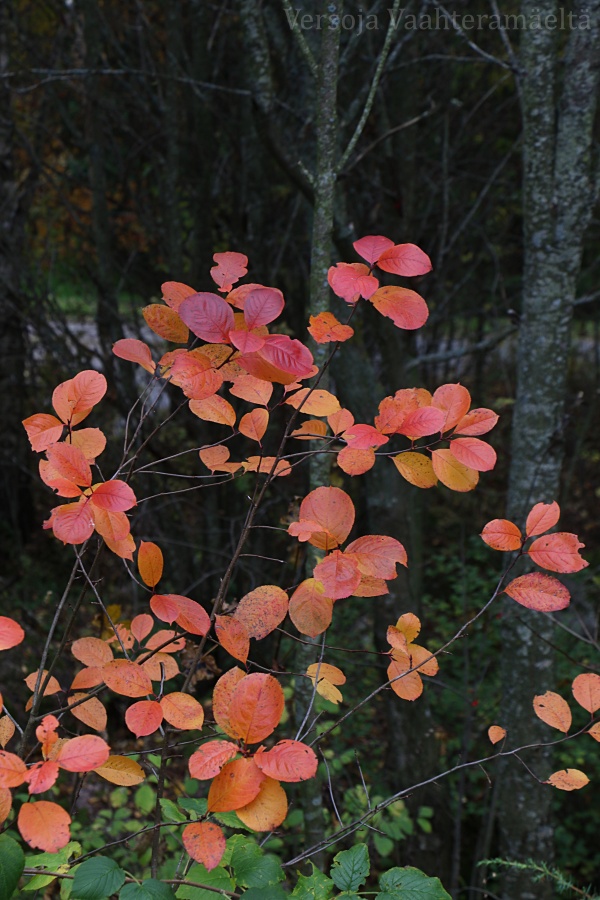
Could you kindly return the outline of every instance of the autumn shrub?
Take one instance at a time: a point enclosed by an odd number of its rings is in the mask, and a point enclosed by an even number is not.
[[[428,832],[431,810],[422,806],[413,823],[402,801],[417,789],[405,774],[395,794],[371,794],[358,765],[340,814],[333,801],[321,839],[302,844],[302,785],[318,777],[326,785],[351,759],[332,753],[331,734],[352,730],[357,714],[387,690],[401,702],[417,702],[428,680],[436,677],[446,650],[490,610],[501,594],[542,613],[562,611],[570,602],[568,587],[547,572],[577,572],[585,566],[576,535],[551,531],[560,519],[557,502],[535,503],[522,527],[501,518],[487,523],[481,536],[488,547],[510,554],[502,578],[460,620],[448,610],[452,633],[433,651],[427,648],[434,625],[407,611],[387,626],[387,644],[365,681],[352,674],[353,703],[343,705],[347,675],[338,657],[367,653],[358,634],[347,634],[345,647],[331,647],[326,636],[338,604],[376,604],[407,559],[405,548],[394,536],[360,533],[351,494],[338,485],[379,465],[390,466],[390,480],[401,477],[417,487],[469,492],[496,463],[495,450],[483,439],[499,418],[491,409],[472,409],[468,389],[458,384],[400,390],[380,402],[371,424],[357,422],[326,384],[330,360],[352,336],[357,309],[389,318],[394,327],[415,330],[429,317],[425,299],[409,288],[379,282],[388,275],[410,278],[428,273],[431,261],[418,247],[368,235],[353,245],[364,262],[338,263],[327,275],[346,322],[327,311],[311,317],[307,328],[314,342],[332,349],[321,368],[304,342],[269,328],[284,310],[284,298],[278,289],[240,281],[247,273],[247,258],[238,252],[217,253],[211,274],[219,292],[199,292],[183,283],[167,282],[162,287],[164,301],[144,308],[145,321],[158,337],[177,346],[156,357],[148,343],[130,338],[115,343],[114,355],[142,367],[147,382],[125,422],[121,460],[110,476],[100,461],[108,440],[100,429],[84,423],[108,390],[104,374],[86,369],[54,388],[51,412],[37,412],[23,422],[45,484],[61,498],[43,525],[73,556],[72,572],[54,613],[37,667],[25,679],[31,695],[23,712],[13,706],[11,685],[4,685],[0,761],[0,899],[12,895],[24,875],[23,891],[59,884],[60,895],[74,900],[188,897],[203,900],[217,894],[252,898],[358,896],[370,876],[369,843],[384,858],[412,827]],[[137,511],[148,504],[230,483],[247,494],[245,513],[214,597],[196,599],[163,586],[178,583],[178,573],[156,541],[136,539]],[[579,716],[573,731],[571,705],[554,691],[532,698],[535,714],[569,740],[585,731],[599,739],[600,676],[582,672],[571,684]],[[379,900],[449,897],[438,881],[409,865],[379,872]],[[162,430],[172,428],[186,409],[210,429],[211,442],[157,458],[153,449]],[[259,528],[273,531],[270,560],[280,566],[278,583],[245,585],[241,561],[252,560]],[[510,740],[510,723],[489,723],[490,749],[483,758],[450,765],[438,778],[521,752]],[[118,559],[123,578],[139,599],[131,616],[112,604],[103,577],[107,559]],[[269,517],[281,478],[299,483],[308,469],[311,482],[285,523]],[[275,642],[270,655],[260,650],[273,637],[307,647],[311,660],[300,672]],[[13,617],[1,616],[0,649],[17,653],[26,633]],[[576,768],[551,773],[544,782],[567,792],[585,786],[588,778]],[[161,476],[164,466],[168,489],[144,496],[144,475]],[[306,863],[329,848],[337,851],[328,874]],[[198,700],[200,672],[216,681],[207,703]],[[316,474],[312,461],[321,458],[336,464],[329,481]],[[525,558],[534,570],[511,577],[517,561]],[[295,853],[286,852],[285,830],[295,835]],[[160,404],[164,391],[175,392],[175,406]],[[215,647],[228,662],[221,672],[214,662]],[[302,708],[299,684],[309,699]],[[215,564],[203,553],[199,565]],[[296,800],[288,813],[289,790]]]

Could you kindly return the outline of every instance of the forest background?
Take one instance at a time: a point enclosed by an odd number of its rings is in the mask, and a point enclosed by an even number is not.
[[[509,513],[517,516],[539,500],[560,502],[564,529],[578,532],[591,567],[568,582],[575,600],[561,627],[507,609],[472,631],[444,661],[443,673],[414,707],[382,698],[335,740],[335,788],[345,810],[358,802],[348,770],[358,751],[374,791],[383,794],[409,774],[411,782],[424,780],[485,748],[487,725],[502,713],[517,731],[532,727],[531,696],[569,684],[579,670],[598,671],[598,452],[600,369],[598,151],[599,4],[459,2],[344,4],[336,34],[318,24],[325,7],[311,2],[111,0],[7,0],[0,6],[0,415],[3,426],[0,603],[18,615],[29,633],[28,657],[3,661],[2,682],[16,685],[35,667],[35,634],[43,635],[71,560],[40,528],[49,506],[20,423],[58,383],[83,368],[102,367],[110,386],[104,430],[117,429],[136,394],[131,371],[110,353],[114,340],[148,334],[138,308],[160,297],[160,283],[175,279],[205,291],[214,251],[237,250],[251,258],[253,280],[279,287],[287,299],[286,326],[302,338],[309,308],[314,209],[324,202],[323,178],[334,183],[334,227],[319,249],[331,261],[355,259],[351,241],[368,233],[416,243],[430,255],[435,269],[417,283],[432,312],[426,327],[414,335],[385,327],[380,317],[358,319],[356,339],[332,372],[336,392],[363,422],[384,396],[400,388],[459,381],[470,389],[474,403],[502,413],[493,440],[500,462],[472,495],[414,488],[381,467],[351,485],[353,500],[367,529],[394,535],[406,545],[411,565],[391,586],[391,595],[338,620],[330,643],[344,645],[344,634],[359,630],[367,647],[383,646],[386,625],[408,609],[427,620],[433,644],[439,646],[490,597],[502,564],[477,537],[487,520]],[[383,865],[411,864],[439,877],[454,897],[484,897],[492,872],[477,862],[494,856],[551,861],[577,881],[600,891],[599,815],[592,788],[573,795],[551,793],[514,765],[509,771],[460,773],[409,797],[396,830],[376,847]],[[238,492],[166,497],[140,520],[141,535],[167,549],[181,584],[212,598],[245,507],[242,483]],[[161,434],[160,456],[203,442],[203,423],[191,416]],[[283,522],[307,488],[301,474],[277,484],[272,511]],[[598,749],[590,739],[568,758],[599,784]],[[111,601],[127,620],[137,610],[131,587],[115,575]],[[245,570],[251,584],[260,584],[270,570],[254,558]],[[218,655],[204,673],[208,686],[223,660]],[[554,896],[552,886],[536,885],[532,897]],[[516,881],[505,896],[526,896]]]

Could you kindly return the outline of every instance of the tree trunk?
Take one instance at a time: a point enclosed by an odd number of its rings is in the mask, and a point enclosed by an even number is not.
[[[512,430],[512,447],[507,516],[520,524],[534,502],[550,502],[558,497],[565,436],[563,422],[566,398],[571,319],[584,236],[592,211],[594,194],[590,164],[598,82],[600,49],[599,0],[585,5],[575,4],[576,16],[589,15],[589,28],[574,28],[569,35],[565,52],[562,93],[558,116],[555,108],[558,74],[557,32],[546,28],[523,30],[521,50],[521,92],[523,127],[524,277],[518,353],[517,393]],[[547,729],[535,719],[532,709],[533,696],[552,687],[552,621],[506,601],[502,626],[504,705],[503,719],[514,745],[548,738]],[[551,790],[533,780],[526,770],[513,763],[503,768],[499,799],[500,853],[505,859],[552,861]],[[514,870],[505,876],[502,896],[507,900],[539,900],[553,895],[551,889]],[[539,12],[542,23],[557,12],[557,4],[551,0],[540,3],[524,0],[522,9],[527,20]],[[531,762],[539,776],[545,779],[551,772],[551,753],[536,753]]]

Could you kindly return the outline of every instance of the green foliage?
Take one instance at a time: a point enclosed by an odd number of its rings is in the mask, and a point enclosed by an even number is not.
[[[394,868],[383,874],[380,879],[380,886],[383,893],[378,894],[378,900],[450,900],[450,896],[442,886],[438,878],[430,878],[414,867],[406,867],[402,868]]]
[[[523,862],[519,862],[497,858],[495,859],[483,860],[477,865],[512,869],[531,873],[532,884],[544,881],[550,881],[561,896],[579,897],[583,900],[600,900],[600,896],[592,892],[590,888],[582,888],[576,885],[572,879],[556,868],[547,866],[544,862],[538,863],[530,859]]]
[[[112,858],[98,856],[85,861],[76,868],[71,893],[71,900],[103,900],[120,890],[125,881],[126,874]]]
[[[7,835],[2,834],[0,837],[0,900],[9,900],[16,888],[25,865],[25,857],[21,848],[12,838]]]
[[[170,886],[153,879],[144,881],[142,884],[126,884],[119,893],[119,900],[174,900],[175,896]]]
[[[334,863],[330,872],[331,877],[335,885],[343,891],[355,891],[365,883],[370,871],[370,864],[368,848],[365,844],[357,844],[351,849],[339,852],[334,858]]]

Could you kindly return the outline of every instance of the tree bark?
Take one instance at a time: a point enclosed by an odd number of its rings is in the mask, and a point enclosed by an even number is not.
[[[507,508],[508,517],[520,524],[533,504],[558,498],[565,440],[564,423],[572,313],[584,235],[592,213],[594,193],[591,166],[593,125],[595,120],[600,58],[600,1],[585,4],[575,3],[576,16],[589,15],[589,28],[574,28],[569,35],[564,58],[560,107],[556,115],[555,100],[559,83],[557,32],[544,27],[523,31],[521,49],[521,92],[523,133],[524,264],[522,310],[518,349],[517,394],[512,427],[512,449]],[[504,720],[513,744],[548,739],[547,731],[532,713],[532,696],[552,687],[552,621],[507,601],[503,612],[502,669],[504,692]],[[503,769],[499,795],[500,852],[505,859],[552,861],[551,791],[534,781],[524,769],[513,764]],[[504,879],[504,900],[537,900],[552,896],[550,888],[510,869]],[[522,10],[528,22],[538,12],[543,23],[558,12],[554,0],[539,3],[524,0]],[[541,779],[550,775],[551,753],[536,754],[532,762]]]

